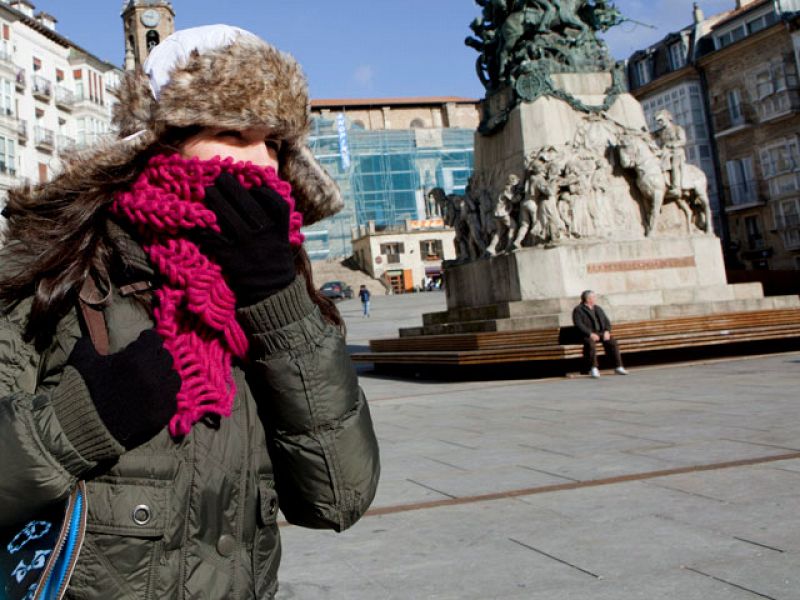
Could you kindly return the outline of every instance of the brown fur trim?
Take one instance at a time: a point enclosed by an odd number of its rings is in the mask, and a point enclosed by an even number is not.
[[[197,125],[235,129],[266,127],[285,142],[287,149],[281,159],[281,174],[291,185],[305,224],[309,225],[340,211],[344,205],[338,187],[305,145],[311,118],[306,77],[295,59],[260,40],[243,36],[230,45],[200,54],[195,52],[172,72],[169,83],[162,88],[158,102],[154,99],[147,76],[140,72],[127,75],[120,90],[120,101],[114,108],[114,122],[123,137],[144,129],[156,138],[169,128]]]
[[[298,210],[304,215],[304,224],[309,225],[339,212],[345,206],[338,186],[316,159],[307,146],[288,148],[282,160],[281,176],[292,184],[293,190],[293,195],[297,202]]]
[[[193,125],[241,129],[265,126],[277,136],[290,143],[298,143],[306,137],[309,124],[309,104],[306,79],[298,63],[290,56],[259,40],[242,36],[233,44],[200,54],[195,51],[183,65],[179,65],[173,70],[169,83],[162,88],[157,103],[153,98],[147,77],[140,73],[127,76],[121,90],[120,102],[115,111],[114,121],[123,136],[148,128],[158,135],[170,127],[185,127]]]

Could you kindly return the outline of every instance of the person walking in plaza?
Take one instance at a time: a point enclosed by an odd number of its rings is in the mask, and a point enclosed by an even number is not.
[[[572,319],[574,325],[583,336],[583,355],[589,369],[589,373],[592,378],[600,378],[600,372],[598,367],[597,350],[596,346],[598,342],[602,344],[607,355],[613,357],[615,372],[620,375],[627,375],[628,371],[623,366],[621,355],[617,341],[612,335],[611,331],[612,325],[602,308],[596,304],[596,294],[589,289],[581,293],[581,303],[573,309]]]
[[[359,297],[361,301],[363,309],[363,317],[365,318],[370,317],[370,299],[371,295],[365,284],[361,284],[359,292]]]
[[[5,211],[7,230],[0,266],[0,529],[23,524],[41,508],[67,497],[79,480],[86,482],[86,536],[65,596],[84,599],[143,598],[263,599],[275,597],[280,554],[278,507],[288,522],[309,528],[348,529],[365,513],[375,494],[380,471],[378,448],[368,407],[345,347],[342,320],[334,305],[315,290],[300,228],[336,213],[342,206],[339,190],[305,145],[310,120],[306,80],[295,60],[245,30],[219,25],[175,32],[152,50],[143,70],[126,76],[113,116],[121,139],[72,157],[52,183],[12,191]]]

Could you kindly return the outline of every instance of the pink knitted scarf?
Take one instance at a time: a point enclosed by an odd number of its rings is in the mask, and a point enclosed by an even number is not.
[[[223,173],[233,174],[245,188],[268,186],[277,192],[290,206],[290,244],[297,246],[303,243],[302,215],[296,211],[289,184],[279,178],[274,169],[219,158],[211,160],[189,159],[176,155],[153,157],[130,190],[116,194],[111,212],[137,226],[144,251],[163,280],[163,286],[154,293],[157,300],[154,315],[156,326],[183,382],[177,398],[177,411],[169,423],[172,436],[186,436],[194,424],[208,414],[230,416],[236,391],[232,373],[232,357],[245,358],[249,342],[236,319],[236,298],[225,281],[220,267],[203,254],[198,246],[184,236],[194,228],[206,228],[219,232],[215,214],[204,205],[205,191]]]

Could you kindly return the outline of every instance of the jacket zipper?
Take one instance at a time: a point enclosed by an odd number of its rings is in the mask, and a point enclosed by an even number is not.
[[[79,480],[78,487],[82,500],[81,510],[78,516],[80,523],[78,529],[78,538],[71,556],[70,556],[64,578],[57,593],[55,600],[61,600],[65,594],[70,580],[78,560],[85,537],[87,514],[87,497],[85,483]]]
[[[67,570],[54,599],[61,600],[64,595],[79,555],[85,536],[86,514],[86,490],[84,481],[78,481],[77,490],[70,494],[65,513],[65,521],[56,544],[54,551],[51,555],[40,578],[40,583],[45,583],[51,575],[67,540],[71,526],[74,520],[72,515],[78,497],[81,496],[81,503],[80,514],[76,517],[81,520],[78,528],[79,536],[72,553],[68,560]],[[41,598],[46,586],[40,584],[34,596],[34,600],[50,600]]]

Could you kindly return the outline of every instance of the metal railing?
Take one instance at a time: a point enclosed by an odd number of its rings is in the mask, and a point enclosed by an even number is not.
[[[26,77],[26,72],[24,68],[18,68],[15,79],[15,83],[18,90],[24,90],[26,86],[27,82]]]
[[[53,86],[51,81],[38,75],[33,75],[33,95],[42,98],[49,100],[52,96],[52,90]]]
[[[713,114],[713,119],[715,131],[718,136],[728,130],[747,125],[754,124],[757,120],[757,112],[754,106],[750,103],[742,103],[738,105],[729,107]]]
[[[783,241],[784,247],[788,250],[794,250],[800,248],[800,214],[794,213],[786,215],[776,215],[776,229]]]
[[[14,64],[12,55],[8,51],[0,49],[0,62],[2,62],[10,64]]]
[[[61,85],[55,85],[55,99],[56,105],[66,108],[71,108],[75,103],[75,93]]]
[[[16,177],[16,170],[13,165],[8,165],[4,162],[0,160],[0,174],[7,175],[12,177]]]
[[[59,152],[72,150],[77,147],[76,140],[70,136],[64,135],[58,135],[56,139],[57,148]]]
[[[790,89],[785,89],[779,92],[771,94],[762,99],[758,103],[758,114],[761,121],[766,121],[772,118],[789,113],[800,108],[800,92],[795,88]]]
[[[36,145],[40,147],[46,147],[53,148],[55,136],[52,130],[36,126],[38,127],[34,127],[34,140]]]
[[[18,137],[20,141],[26,141],[28,138],[28,134],[27,121],[23,119],[20,119],[17,124],[17,129]]]

